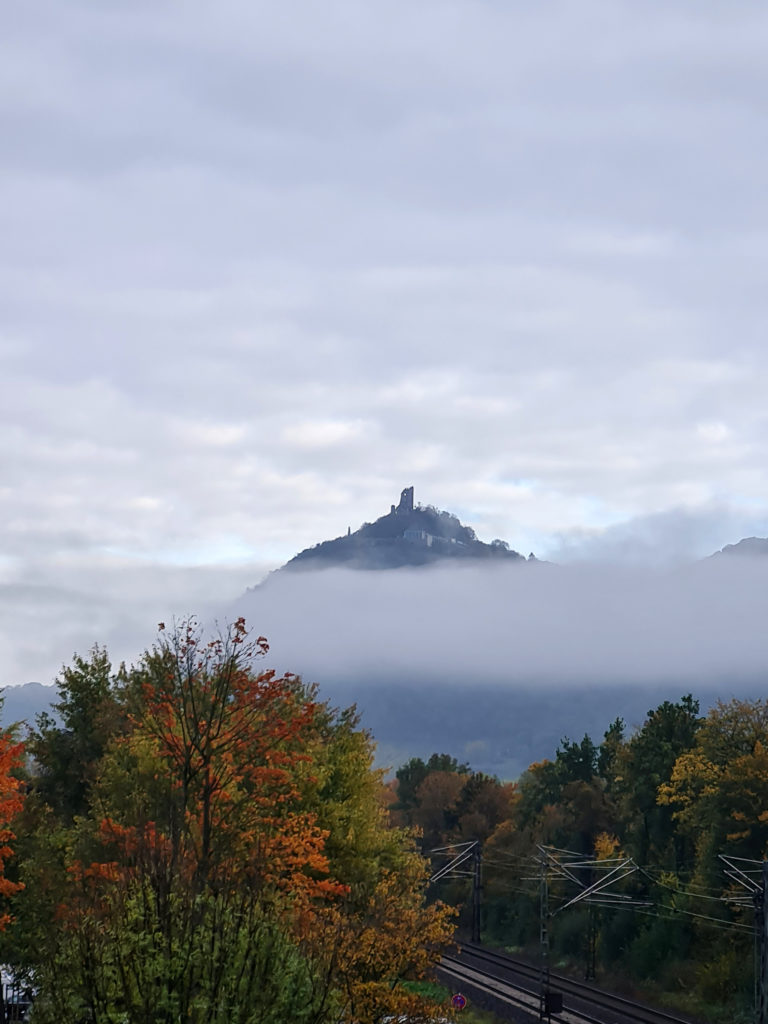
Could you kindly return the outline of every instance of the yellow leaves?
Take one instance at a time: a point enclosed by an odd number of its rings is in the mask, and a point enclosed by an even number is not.
[[[386,1014],[412,1012],[415,1020],[422,1020],[425,1004],[418,1001],[407,1003],[407,994],[397,987],[400,979],[422,977],[452,942],[454,910],[441,904],[423,905],[425,865],[418,853],[407,854],[396,871],[380,868],[372,885],[356,886],[347,899],[318,907],[311,932],[305,938],[314,953],[339,980],[345,996],[343,1021],[378,1021]]]
[[[711,835],[716,844],[738,845],[744,854],[761,854],[765,844],[768,817],[768,701],[734,701],[721,703],[711,710],[698,733],[694,747],[676,760],[669,783],[659,788],[658,803],[675,807],[674,816],[682,830],[701,842],[702,835]]]
[[[607,860],[611,859],[617,855],[620,849],[620,843],[617,837],[605,832],[602,832],[596,836],[594,843],[594,851],[596,860]]]
[[[670,782],[660,785],[658,793],[658,804],[663,805],[677,805],[679,809],[675,814],[675,818],[684,818],[686,809],[693,803],[703,797],[710,796],[717,792],[723,775],[723,766],[712,763],[699,749],[695,748],[679,756],[673,768]]]
[[[345,1020],[352,1021],[356,1024],[379,1024],[384,1019],[396,1021],[408,1021],[414,1024],[428,1024],[436,1020],[446,1020],[447,1008],[402,988],[378,981],[361,982],[355,986],[354,1001],[354,1017],[346,1016]]]
[[[739,832],[726,833],[726,838],[728,842],[736,843],[749,838],[751,833],[750,829],[746,829]]]

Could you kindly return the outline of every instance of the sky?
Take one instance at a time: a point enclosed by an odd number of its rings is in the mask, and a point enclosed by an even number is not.
[[[768,536],[766,293],[768,9],[762,2],[466,0],[285,2],[122,0],[8,0],[0,36],[0,683],[50,682],[62,662],[100,640],[124,658],[151,642],[157,620],[227,605],[298,550],[383,515],[409,484],[419,500],[459,514],[479,535],[555,561],[669,564],[703,556],[745,536]]]

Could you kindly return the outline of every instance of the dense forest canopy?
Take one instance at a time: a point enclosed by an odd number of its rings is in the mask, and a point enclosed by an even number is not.
[[[768,851],[768,699],[720,701],[703,717],[692,694],[650,709],[642,726],[629,735],[621,718],[609,723],[601,741],[563,739],[551,758],[533,763],[515,784],[504,785],[443,754],[410,761],[399,769],[392,785],[392,814],[395,821],[420,828],[424,853],[437,869],[450,853],[450,845],[477,839],[482,847],[484,905],[481,924],[483,940],[539,956],[541,883],[546,877],[550,890],[552,956],[556,962],[602,980],[724,1024],[752,1020],[754,910],[750,891],[732,881],[721,855],[735,859],[760,896],[762,865]],[[620,862],[631,869],[615,894],[624,904],[569,904],[579,891],[557,868],[559,861],[582,866],[592,883]],[[440,896],[461,906],[464,935],[470,931],[468,882],[448,876],[437,888]]]

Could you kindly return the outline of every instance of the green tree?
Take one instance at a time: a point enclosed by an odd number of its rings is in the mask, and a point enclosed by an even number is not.
[[[623,823],[623,841],[629,853],[641,864],[655,864],[675,870],[691,864],[692,848],[677,832],[670,807],[659,803],[658,796],[659,788],[669,782],[677,758],[693,746],[700,726],[699,703],[689,694],[676,703],[665,701],[655,709],[650,710],[642,727],[617,754],[614,764],[614,787]]]
[[[566,736],[562,741],[556,753],[555,764],[561,784],[564,786],[571,782],[578,781],[589,783],[597,773],[599,751],[589,735],[585,734],[580,743],[572,742]]]
[[[604,782],[608,791],[612,792],[615,787],[618,760],[625,743],[625,724],[622,718],[617,717],[605,732],[603,741],[599,748],[596,767],[597,774]]]
[[[54,714],[45,712],[37,716],[37,729],[30,734],[27,751],[33,759],[33,787],[43,801],[62,819],[71,822],[75,816],[87,812],[90,788],[99,762],[111,738],[121,725],[115,678],[107,651],[97,645],[91,650],[87,659],[75,654],[72,666],[64,666],[56,682],[60,699],[53,707]]]

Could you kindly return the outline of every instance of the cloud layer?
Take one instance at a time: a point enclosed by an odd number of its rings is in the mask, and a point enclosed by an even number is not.
[[[41,673],[39,628],[63,645],[90,637],[92,624],[116,637],[135,608],[225,598],[304,547],[384,513],[403,485],[416,484],[417,497],[457,513],[486,539],[500,536],[525,553],[571,555],[614,549],[618,524],[655,522],[653,536],[665,551],[681,518],[710,524],[684,552],[700,556],[748,533],[768,534],[766,291],[768,145],[759,100],[767,88],[768,11],[754,3],[677,5],[624,0],[541,3],[452,0],[275,4],[189,0],[182,9],[134,0],[31,2],[8,5],[0,45],[0,584],[9,616],[0,628],[3,677],[18,683]],[[204,568],[177,600],[175,571]]]
[[[768,677],[768,643],[763,626],[768,612],[768,559],[721,558],[668,570],[579,565],[563,567],[538,563],[375,572],[336,570],[277,574],[230,606],[229,616],[243,614],[254,630],[267,636],[271,644],[270,661],[281,671],[292,670],[322,684],[348,683],[363,701],[367,686],[439,683],[449,687],[502,687],[667,684],[684,688],[719,685],[723,693]]]

